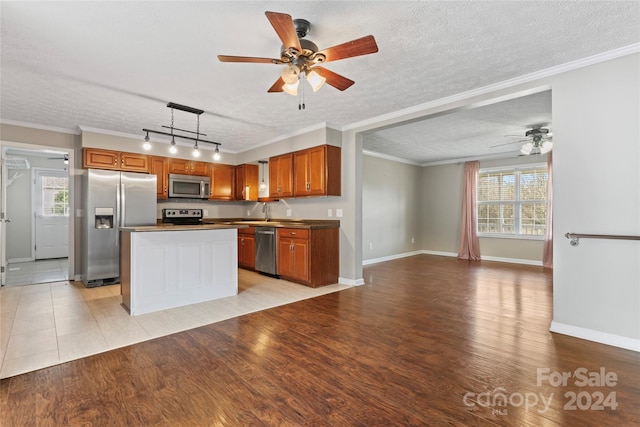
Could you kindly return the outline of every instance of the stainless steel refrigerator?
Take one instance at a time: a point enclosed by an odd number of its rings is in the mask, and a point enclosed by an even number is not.
[[[82,272],[82,280],[85,286],[90,287],[119,283],[119,259],[120,241],[119,228],[125,226],[156,225],[156,193],[156,176],[147,174],[89,169],[83,172],[83,224],[82,241],[83,245]]]

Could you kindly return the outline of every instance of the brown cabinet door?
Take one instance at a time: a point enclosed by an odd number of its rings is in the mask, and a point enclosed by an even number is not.
[[[214,164],[210,168],[210,199],[217,200],[234,200],[234,195],[235,167],[230,165]]]
[[[305,282],[309,282],[309,266],[308,262],[309,252],[309,241],[302,239],[292,239],[292,260],[291,277]]]
[[[270,184],[269,193],[270,197],[293,197],[293,153],[283,155],[269,158],[269,177]]]
[[[190,163],[189,172],[191,175],[202,176],[208,176],[209,174],[209,163],[205,162],[195,161],[191,161]]]
[[[259,174],[257,165],[246,164],[236,166],[235,173],[235,200],[243,200],[258,201],[258,182]]]
[[[293,162],[293,167],[294,177],[293,181],[294,191],[293,190],[294,196],[305,196],[309,195],[310,186],[309,177],[309,150],[305,150],[294,153]]]
[[[90,148],[83,148],[83,168],[92,168],[116,170],[120,169],[119,157],[120,153],[116,151]]]
[[[325,145],[311,148],[294,153],[294,196],[301,197],[299,196],[341,195],[341,149],[338,147]]]
[[[176,174],[189,174],[190,170],[190,162],[189,160],[174,158],[170,158],[168,163],[169,167],[169,173]]]
[[[243,235],[238,235],[238,262],[239,266],[249,269],[255,269],[255,240],[254,236],[250,235]]]
[[[120,152],[120,169],[123,171],[140,172],[149,173],[149,156],[143,154]]]
[[[150,163],[150,173],[156,175],[157,179],[157,199],[168,199],[168,158],[164,157],[152,156]]]
[[[292,275],[293,256],[292,247],[292,239],[290,238],[278,237],[277,264],[277,273],[284,277],[291,277]]]

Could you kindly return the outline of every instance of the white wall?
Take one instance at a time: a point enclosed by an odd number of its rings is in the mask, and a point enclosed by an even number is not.
[[[420,167],[368,155],[363,155],[362,207],[362,224],[363,246],[362,250],[364,261],[373,260],[411,253],[421,249],[421,199],[419,191],[421,171]]]
[[[563,236],[566,232],[605,234],[640,235],[640,55],[635,54],[560,75],[553,81],[554,169],[554,308],[552,330],[630,348],[640,349],[640,241],[631,241],[582,239],[578,247],[571,247]]]

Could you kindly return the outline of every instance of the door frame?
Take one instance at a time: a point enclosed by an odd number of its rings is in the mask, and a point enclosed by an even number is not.
[[[69,280],[75,280],[76,272],[75,251],[75,223],[76,216],[80,216],[79,208],[76,208],[76,180],[78,172],[74,167],[75,161],[74,148],[21,143],[17,142],[0,140],[0,157],[3,163],[6,156],[5,151],[10,148],[33,151],[47,151],[55,154],[66,153],[69,157],[68,172],[69,170],[69,206],[70,214],[68,218],[69,223],[68,232],[68,260],[69,264],[68,268]],[[2,223],[0,233],[0,247],[2,251],[0,254],[0,266],[3,266],[6,274],[7,269],[6,256],[6,232]],[[6,180],[2,179],[0,183],[1,187],[0,192],[5,202],[0,208],[5,209],[2,212],[6,211]],[[3,274],[1,285],[5,285],[5,277]],[[4,173],[6,176],[6,168],[3,167]]]
[[[37,204],[36,201],[38,196],[36,192],[38,185],[35,181],[37,178],[39,172],[45,172],[49,171],[54,172],[59,172],[62,170],[43,167],[31,167],[31,186],[32,190],[31,205],[31,259],[35,261],[36,259],[36,213],[35,209]],[[69,217],[72,217],[71,204],[71,198],[69,194]],[[69,185],[69,193],[70,191],[71,174],[67,169],[67,173]],[[69,223],[70,227],[73,224]]]

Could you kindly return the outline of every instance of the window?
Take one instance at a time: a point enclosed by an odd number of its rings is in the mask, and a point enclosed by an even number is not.
[[[512,167],[500,169],[481,169],[478,176],[477,193],[477,230],[479,235],[524,236],[544,236],[546,229],[547,195],[547,183],[548,175],[546,165],[542,164],[536,164],[516,168]]]
[[[69,216],[69,200],[68,177],[50,176],[41,176],[41,185],[42,191],[41,195],[42,199],[42,210],[41,215],[49,217],[54,216]]]

